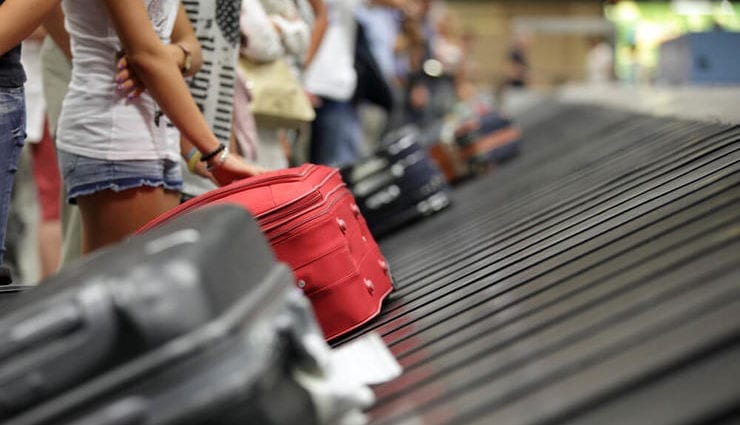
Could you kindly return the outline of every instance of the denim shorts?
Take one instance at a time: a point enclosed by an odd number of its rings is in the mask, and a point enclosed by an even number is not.
[[[78,155],[62,151],[58,151],[59,166],[67,192],[67,203],[76,204],[76,197],[90,195],[105,190],[112,190],[117,192],[139,187],[162,187],[166,190],[181,192],[183,184],[180,163],[168,159],[146,160],[109,160],[97,159]]]

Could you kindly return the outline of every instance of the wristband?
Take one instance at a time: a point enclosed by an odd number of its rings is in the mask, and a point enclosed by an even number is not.
[[[226,146],[227,145],[221,144],[220,143],[219,147],[212,151],[207,154],[201,156],[200,161],[202,162],[206,162],[213,158],[221,152],[225,150]]]
[[[214,163],[208,165],[207,167],[207,171],[211,171],[217,168],[222,165],[225,161],[229,153],[229,150],[227,146],[223,145],[224,149],[222,149],[221,153],[218,158],[214,161]]]
[[[190,151],[187,156],[187,166],[188,170],[192,173],[196,173],[196,167],[201,158],[201,153],[194,146]]]

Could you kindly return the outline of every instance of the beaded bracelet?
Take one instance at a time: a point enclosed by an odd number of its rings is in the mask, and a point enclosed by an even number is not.
[[[189,152],[186,157],[188,170],[192,173],[195,173],[197,164],[201,158],[201,154],[199,150],[194,146]]]
[[[206,162],[213,158],[220,153],[226,149],[226,145],[220,143],[219,147],[207,154],[202,156],[200,159],[201,162]]]

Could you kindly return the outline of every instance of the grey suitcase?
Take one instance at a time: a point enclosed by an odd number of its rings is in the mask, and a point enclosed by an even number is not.
[[[25,285],[11,284],[9,285],[0,285],[0,312],[5,311],[6,306],[11,304],[10,303],[14,300],[16,296],[20,294],[26,290],[35,287],[32,285]]]
[[[296,382],[291,371],[300,369],[320,375],[322,365],[316,352],[325,344],[307,300],[295,287],[291,270],[275,260],[254,219],[240,207],[220,206],[193,212],[86,259],[43,284],[17,296],[0,314],[0,421],[8,425],[75,424],[263,424],[318,423],[318,418],[309,393]]]

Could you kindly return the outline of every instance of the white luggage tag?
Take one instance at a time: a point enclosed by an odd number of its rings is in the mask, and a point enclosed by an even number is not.
[[[316,374],[300,368],[294,369],[293,376],[311,395],[318,414],[319,423],[323,425],[364,425],[369,421],[363,412],[374,403],[375,397],[369,386],[389,381],[399,376],[402,369],[379,336],[373,333],[331,350],[322,366],[323,374]],[[313,344],[312,351],[316,351],[318,344]]]

